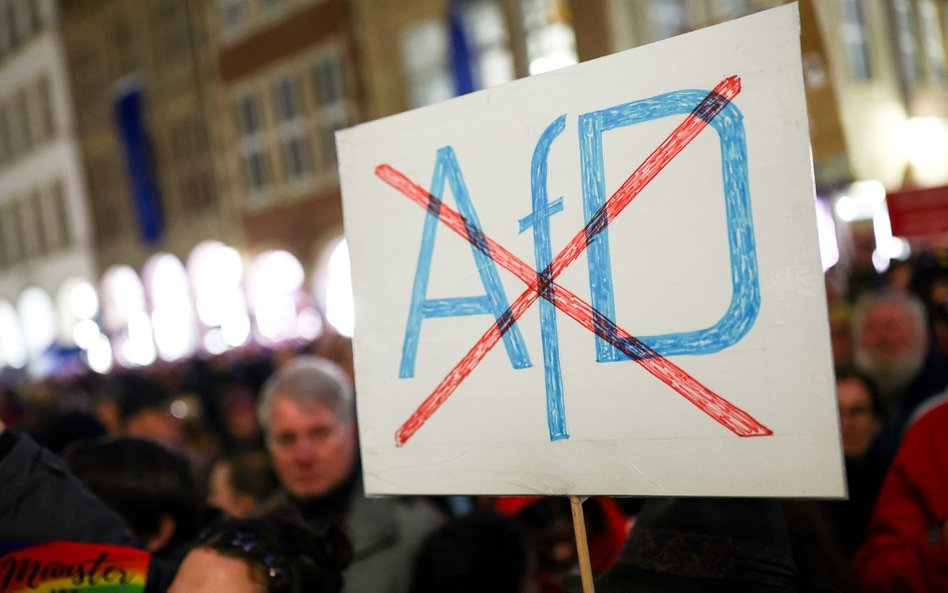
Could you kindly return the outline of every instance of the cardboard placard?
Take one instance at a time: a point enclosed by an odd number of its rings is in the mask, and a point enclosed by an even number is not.
[[[351,257],[356,319],[354,342],[358,412],[366,491],[383,494],[454,494],[843,496],[844,484],[823,282],[818,245],[796,5],[788,5],[693,33],[355,127],[338,133],[345,227]]]

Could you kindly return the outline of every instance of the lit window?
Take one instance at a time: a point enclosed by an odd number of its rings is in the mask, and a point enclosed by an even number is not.
[[[840,0],[842,4],[842,15],[841,32],[848,59],[850,77],[856,80],[867,80],[871,78],[872,74],[870,55],[866,31],[866,25],[862,0]]]
[[[433,104],[456,95],[451,71],[449,43],[446,18],[430,18],[416,23],[404,30],[401,41],[402,58],[411,90],[410,99],[411,105],[415,107]],[[472,57],[475,61],[472,67],[480,87],[487,88],[507,82],[514,78],[513,58],[510,49],[506,26],[497,0],[470,0],[461,4],[463,11],[460,17],[461,24],[468,38]]]
[[[913,2],[909,0],[892,0],[895,25],[896,44],[900,68],[905,83],[910,87],[918,85],[922,78],[921,65],[916,45],[917,34]]]
[[[939,85],[945,85],[946,81],[945,46],[941,27],[939,25],[939,19],[938,10],[931,0],[919,0],[917,7],[925,58],[929,74],[933,82]]]
[[[563,0],[521,0],[521,7],[526,38],[529,73],[533,75],[551,71],[578,63],[575,44],[575,36],[570,22],[567,3]]]

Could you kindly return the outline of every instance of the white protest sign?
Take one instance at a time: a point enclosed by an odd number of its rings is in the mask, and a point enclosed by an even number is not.
[[[345,130],[338,134],[345,225],[351,260],[356,319],[354,340],[358,413],[365,484],[368,493],[841,496],[844,489],[822,274],[819,258],[796,5],[788,5],[694,33]]]

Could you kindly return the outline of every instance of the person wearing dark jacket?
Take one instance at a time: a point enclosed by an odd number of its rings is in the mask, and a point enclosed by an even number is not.
[[[30,436],[10,430],[0,420],[0,532],[0,542],[22,542],[67,541],[102,543],[138,547],[143,547],[131,534],[122,518],[97,497],[91,493],[73,476],[60,458],[36,444]],[[157,593],[164,592],[173,575],[173,569],[168,565],[153,558],[150,566],[147,591]]]

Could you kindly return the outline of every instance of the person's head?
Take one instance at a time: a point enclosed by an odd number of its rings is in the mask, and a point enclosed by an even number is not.
[[[882,396],[887,399],[895,398],[912,382],[924,365],[928,341],[926,313],[923,305],[917,297],[902,291],[880,291],[866,294],[856,305],[853,320],[856,365],[874,380]]]
[[[786,520],[779,501],[771,499],[725,499],[705,497],[674,498],[654,497],[646,501],[628,536],[619,559],[609,570],[596,578],[596,591],[633,591],[637,593],[794,593],[820,589],[803,582],[796,566]],[[579,591],[579,578],[568,577],[564,585],[569,591]]]
[[[482,593],[523,593],[535,590],[534,567],[535,561],[521,528],[515,520],[494,513],[476,512],[445,524],[426,538],[421,545],[414,560],[410,593]]]
[[[269,458],[264,451],[250,450],[237,453],[220,459],[212,467],[208,481],[208,504],[220,510],[229,516],[240,518],[250,516],[254,511],[278,486]]]
[[[351,550],[347,541],[336,531],[324,537],[295,522],[273,517],[260,517],[245,519],[231,519],[206,530],[183,561],[169,589],[169,593],[336,593],[342,590],[343,581],[342,570],[349,561]]]
[[[852,312],[851,306],[846,301],[837,301],[829,307],[829,317],[831,345],[834,363],[838,365],[851,362],[853,357]]]
[[[173,446],[183,443],[182,422],[171,414],[172,392],[156,379],[132,372],[125,372],[118,375],[106,384],[99,398],[99,412],[106,415],[103,421],[108,425],[114,424],[112,433],[130,437],[146,438]]]
[[[858,458],[864,456],[869,450],[875,438],[882,429],[882,411],[878,393],[871,379],[866,375],[853,367],[845,366],[836,369],[836,387],[839,409],[843,449],[846,458]]]
[[[356,468],[358,452],[353,390],[349,379],[335,364],[317,357],[305,356],[294,359],[279,370],[265,383],[258,405],[258,417],[266,435],[266,443],[272,459],[275,472],[286,489],[293,495],[299,497],[312,497],[324,495],[343,484]]]
[[[150,440],[126,437],[77,442],[64,452],[64,460],[69,468],[84,485],[124,518],[134,535],[143,541],[149,551],[159,553],[171,550],[196,536],[203,506],[189,463],[184,457]]]

